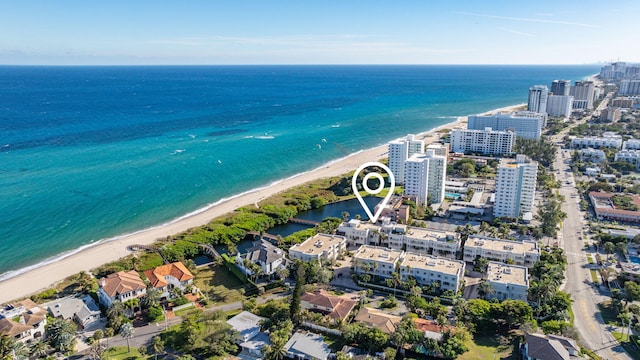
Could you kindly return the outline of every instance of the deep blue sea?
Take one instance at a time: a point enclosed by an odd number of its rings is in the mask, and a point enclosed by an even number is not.
[[[461,116],[525,102],[531,84],[550,84],[553,79],[581,79],[600,70],[595,66],[279,66],[31,67],[0,66],[0,273],[17,270],[91,243],[167,222],[226,197],[254,189],[413,132],[426,131]]]

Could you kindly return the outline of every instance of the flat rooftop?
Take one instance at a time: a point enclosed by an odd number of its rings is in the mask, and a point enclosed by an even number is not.
[[[321,234],[317,234],[312,237],[306,240],[300,244],[293,245],[290,249],[295,251],[302,252],[306,254],[322,254],[324,251],[328,250],[342,242],[346,242],[346,238],[342,236],[335,235]]]
[[[456,233],[444,230],[439,230],[424,228],[412,227],[408,227],[406,235],[410,238],[417,239],[421,239],[439,241],[448,241],[455,242],[457,238]]]
[[[465,264],[463,261],[444,258],[428,255],[423,255],[407,252],[400,266],[407,266],[413,269],[421,269],[453,275],[459,274],[463,271]]]
[[[487,269],[487,280],[495,283],[514,284],[529,287],[528,274],[528,270],[526,267],[515,265],[511,265],[489,261]]]
[[[371,246],[367,245],[362,245],[356,252],[353,257],[354,260],[373,261],[389,263],[395,263],[402,255],[404,251],[396,250],[380,247]]]
[[[498,251],[508,251],[514,253],[518,253],[535,252],[539,254],[540,252],[536,242],[527,240],[521,241],[515,241],[471,235],[465,244],[466,247],[478,247],[489,250]]]

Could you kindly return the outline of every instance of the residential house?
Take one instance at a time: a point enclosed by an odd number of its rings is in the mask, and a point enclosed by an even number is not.
[[[302,243],[293,245],[289,250],[289,256],[292,260],[297,259],[305,262],[316,261],[320,263],[337,259],[346,249],[346,238],[338,235],[322,234],[317,234],[309,238]]]
[[[579,348],[575,340],[569,339],[565,337],[554,335],[532,334],[527,334],[525,337],[525,342],[522,346],[521,350],[523,355],[523,359],[528,360],[570,360],[572,356],[579,356]]]
[[[439,342],[443,339],[442,331],[444,330],[442,326],[439,325],[437,321],[424,319],[420,318],[413,318],[414,322],[416,323],[416,327],[420,332],[424,333],[425,337],[435,340]]]
[[[380,310],[368,307],[362,307],[354,319],[355,321],[363,323],[369,327],[376,328],[380,329],[383,332],[390,335],[395,333],[396,326],[402,319],[402,317],[390,314]]]
[[[132,270],[127,272],[123,271],[110,274],[106,277],[99,280],[99,284],[98,295],[100,303],[107,307],[117,300],[123,303],[131,299],[141,297],[146,294],[146,285],[142,280],[136,271]]]
[[[531,268],[540,259],[540,250],[536,242],[527,240],[521,241],[514,241],[487,237],[475,235],[471,235],[465,243],[463,260],[467,262],[472,262],[478,257],[501,262],[513,261],[514,264],[524,266]]]
[[[499,300],[503,300],[507,299],[527,301],[528,289],[529,289],[528,268],[523,266],[513,265],[509,265],[502,263],[489,261],[487,268],[486,277],[485,281],[490,285],[493,291],[486,294],[490,298],[495,298]]]
[[[262,274],[269,276],[274,275],[278,269],[286,267],[286,260],[283,251],[266,240],[262,239],[259,241],[254,242],[252,247],[248,249],[246,253],[240,256],[236,257],[236,263],[246,274],[253,275],[253,272],[245,267],[245,260],[256,264],[260,266]]]
[[[241,358],[251,358],[253,357],[262,358],[262,348],[266,345],[270,345],[269,335],[260,331],[261,324],[266,318],[255,315],[247,311],[242,311],[241,313],[227,320],[227,322],[233,329],[239,333],[240,339],[238,344],[242,349],[241,354],[249,355]]]
[[[61,319],[70,320],[75,322],[84,329],[100,322],[101,316],[101,312],[98,306],[91,297],[88,295],[81,299],[74,297],[67,297],[50,302],[47,306],[49,311],[53,317]]]
[[[194,276],[186,267],[182,262],[173,262],[175,263],[166,264],[144,272],[151,286],[161,291],[162,297],[168,299],[172,297],[171,291],[175,288],[184,291],[187,286],[193,283]]]
[[[353,309],[359,302],[359,295],[355,294],[347,294],[339,296],[333,295],[322,289],[312,293],[310,292],[306,292],[301,295],[301,308],[322,313],[335,321],[341,320],[344,321],[349,315]]]
[[[35,339],[41,338],[44,335],[46,322],[46,311],[40,308],[36,303],[29,299],[24,300],[7,305],[0,310],[0,334],[5,334],[22,343],[28,343]]]
[[[324,340],[323,336],[313,333],[299,330],[293,334],[293,335],[285,345],[286,355],[289,358],[300,360],[326,360],[331,356],[331,351],[328,344]]]

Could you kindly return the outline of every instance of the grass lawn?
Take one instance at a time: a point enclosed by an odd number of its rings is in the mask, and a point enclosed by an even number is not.
[[[599,309],[604,322],[609,325],[616,326],[618,325],[617,315],[615,310],[611,306],[611,302],[609,301],[604,301],[606,302],[599,303],[598,306]]]
[[[595,269],[590,269],[591,279],[592,277],[592,282],[595,284],[599,284],[598,275]]]
[[[468,347],[469,351],[457,357],[458,360],[479,360],[494,359],[494,355],[496,355],[495,359],[506,359],[517,360],[519,359],[517,338],[510,339],[510,344],[506,345],[501,345],[495,337],[489,336],[476,336],[473,340],[464,344]]]
[[[587,260],[589,264],[593,264],[594,262],[593,258],[591,257],[593,256],[588,255],[587,258]]]
[[[635,345],[630,342],[628,337],[626,333],[616,332],[611,333],[614,337],[621,345],[630,355],[633,359],[640,360],[640,351]],[[638,340],[638,336],[632,335],[633,339],[637,344]]]
[[[105,353],[105,359],[109,360],[140,359],[146,359],[147,357],[141,355],[138,350],[132,347],[130,352],[127,352],[127,346],[121,347],[115,347],[108,349]]]
[[[197,269],[194,274],[196,286],[204,293],[208,296],[211,301],[218,304],[223,303],[228,303],[242,300],[242,294],[239,290],[244,289],[244,284],[223,265],[219,266],[210,266]]]

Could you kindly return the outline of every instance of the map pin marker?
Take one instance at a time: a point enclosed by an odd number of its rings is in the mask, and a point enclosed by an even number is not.
[[[395,177],[389,168],[385,165],[379,162],[368,162],[361,165],[355,172],[352,179],[352,187],[353,191],[372,223],[375,223],[393,194],[395,186]],[[374,215],[365,202],[357,188],[357,184],[358,176],[364,169],[369,167],[375,167],[382,168],[388,175],[390,183],[389,191],[383,200],[381,205]],[[385,182],[383,176],[377,172],[369,172],[364,178],[362,184],[363,189],[370,195],[375,195],[381,192],[385,186]],[[372,177],[378,179],[379,185],[377,189],[370,189],[367,183]]]

